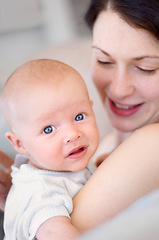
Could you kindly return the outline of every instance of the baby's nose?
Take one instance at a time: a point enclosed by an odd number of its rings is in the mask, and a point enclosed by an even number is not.
[[[82,134],[78,131],[72,131],[71,133],[67,135],[64,139],[64,143],[67,144],[71,142],[75,141],[81,138]]]

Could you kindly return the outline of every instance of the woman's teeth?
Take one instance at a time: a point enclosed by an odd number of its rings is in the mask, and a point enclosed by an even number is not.
[[[118,109],[122,109],[126,110],[134,108],[132,106],[130,107],[131,106],[121,105],[117,103],[114,103],[114,104]]]

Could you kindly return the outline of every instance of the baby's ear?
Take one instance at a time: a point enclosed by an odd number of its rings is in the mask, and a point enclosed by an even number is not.
[[[15,150],[19,153],[25,154],[25,149],[22,142],[18,138],[14,132],[6,132],[5,136],[8,141],[12,144]]]

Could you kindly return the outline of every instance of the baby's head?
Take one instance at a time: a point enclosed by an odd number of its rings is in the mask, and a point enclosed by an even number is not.
[[[97,147],[99,138],[95,119],[92,107],[92,102],[90,101],[86,85],[80,74],[76,70],[65,64],[54,60],[40,59],[28,62],[17,69],[8,79],[3,90],[1,100],[2,109],[6,119],[12,131],[6,133],[6,137],[13,145],[17,151],[28,155],[30,159],[30,163],[36,167],[60,171],[75,171],[84,168],[88,163],[89,158],[93,155]],[[79,161],[79,159],[84,159],[84,161]]]

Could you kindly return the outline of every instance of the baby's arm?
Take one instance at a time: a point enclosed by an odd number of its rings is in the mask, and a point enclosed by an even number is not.
[[[82,231],[90,229],[104,221],[108,220],[129,206],[135,201],[147,193],[159,188],[159,124],[152,124],[137,131],[117,148],[113,152],[97,169],[95,172],[78,194],[74,197],[74,210],[71,217],[73,225]]]
[[[79,236],[79,232],[71,223],[69,217],[59,216],[58,217],[54,217],[48,220],[42,224],[39,228],[37,232],[36,237],[39,240],[74,240]]]

